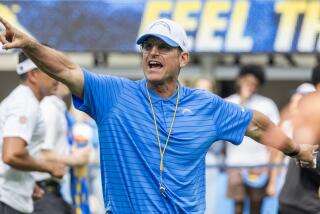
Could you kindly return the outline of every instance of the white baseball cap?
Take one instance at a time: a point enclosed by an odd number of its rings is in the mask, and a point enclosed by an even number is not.
[[[153,22],[145,28],[144,32],[139,36],[136,42],[139,45],[143,43],[148,37],[156,37],[162,40],[166,43],[172,47],[179,47],[184,51],[188,52],[187,43],[187,35],[184,29],[177,23],[165,18],[162,18],[157,20]]]
[[[16,70],[17,74],[20,75],[28,72],[32,70],[37,69],[37,66],[29,59],[27,59],[23,61],[18,64]]]
[[[297,87],[295,93],[303,95],[314,92],[316,91],[315,87],[310,83],[303,83]]]

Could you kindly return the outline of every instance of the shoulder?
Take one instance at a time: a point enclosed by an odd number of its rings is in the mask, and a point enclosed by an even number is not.
[[[253,100],[257,102],[259,102],[266,105],[276,105],[275,103],[271,98],[257,94],[254,94],[253,96]]]
[[[1,104],[0,110],[0,114],[2,119],[7,120],[11,118],[17,118],[20,120],[11,120],[20,123],[26,123],[26,121],[31,121],[31,123],[35,123],[40,118],[42,114],[40,110],[40,106],[38,101],[35,97],[30,89],[28,90],[24,90],[27,88],[20,87],[18,86]]]
[[[132,82],[132,81],[126,78],[122,77],[114,76],[106,74],[95,73],[87,69],[82,69],[85,80],[90,81],[99,81],[116,80],[124,82]]]
[[[33,110],[37,111],[39,107],[39,101],[38,101],[29,87],[21,85],[18,86],[18,87],[13,90],[10,94],[3,102],[4,105],[11,108],[11,110],[22,111]]]
[[[96,73],[90,71],[86,69],[82,69],[83,73],[84,81],[84,88],[85,92],[94,91],[94,93],[99,93],[105,91],[119,91],[119,90],[124,88],[126,84],[127,85],[133,81],[123,77],[114,76],[106,74]]]
[[[239,99],[239,95],[237,94],[233,94],[225,98],[226,101],[233,102],[239,102],[240,100]]]

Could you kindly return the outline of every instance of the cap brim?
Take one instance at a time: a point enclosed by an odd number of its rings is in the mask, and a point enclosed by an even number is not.
[[[170,46],[173,47],[179,47],[179,44],[174,41],[171,39],[165,36],[157,34],[145,34],[141,36],[137,39],[136,44],[140,45],[141,44],[148,38],[151,37],[156,37],[160,39]]]

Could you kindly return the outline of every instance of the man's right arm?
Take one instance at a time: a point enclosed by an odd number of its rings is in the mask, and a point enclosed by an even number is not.
[[[316,167],[314,160],[315,154],[315,150],[320,146],[316,145],[304,144],[299,144],[295,142],[291,139],[275,124],[267,117],[261,113],[253,110],[253,116],[252,120],[247,129],[246,134],[249,137],[262,144],[266,146],[270,146],[282,152],[288,156],[296,158],[298,160],[303,162],[306,166],[314,168]]]
[[[56,163],[48,161],[41,161],[32,157],[28,152],[26,148],[26,142],[22,139],[18,137],[5,137],[3,142],[2,153],[2,158],[3,162],[12,167],[16,169],[27,171],[34,171],[47,172],[57,177],[62,177],[64,174],[64,164]]]
[[[26,55],[37,65],[39,69],[46,73],[53,78],[57,80],[62,82],[67,85],[73,94],[80,98],[83,98],[84,80],[83,74],[80,66],[74,63],[64,55],[60,52],[41,44],[27,35],[23,33],[14,27],[8,22],[0,16],[0,22],[5,26],[5,31],[0,33],[0,41],[3,45],[3,49],[21,48]]]

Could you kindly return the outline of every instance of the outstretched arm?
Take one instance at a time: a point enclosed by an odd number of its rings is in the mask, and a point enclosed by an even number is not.
[[[310,167],[315,167],[314,160],[314,152],[318,147],[318,146],[306,144],[297,144],[295,143],[283,133],[283,131],[264,115],[257,111],[253,111],[253,118],[248,128],[247,127],[246,135],[263,144],[267,146],[270,146],[277,149],[281,151],[285,154],[289,156],[297,158],[298,160],[305,161],[309,163]]]
[[[83,96],[84,80],[81,69],[78,65],[74,63],[64,55],[60,52],[41,44],[27,35],[23,33],[14,27],[8,22],[0,16],[0,22],[4,25],[5,29],[0,35],[0,41],[3,45],[3,49],[21,48],[26,55],[37,65],[39,69],[46,73],[53,78],[57,80],[62,82],[68,86],[72,93],[80,98],[84,97]]]

